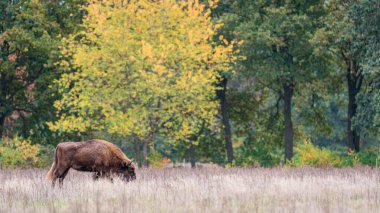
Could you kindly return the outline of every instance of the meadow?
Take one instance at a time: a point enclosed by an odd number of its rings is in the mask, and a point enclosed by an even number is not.
[[[70,170],[62,188],[53,188],[45,181],[46,169],[30,169],[0,170],[0,212],[380,212],[380,168],[357,167],[359,168],[276,168],[270,169],[256,168],[248,169],[202,168],[198,169],[178,168],[156,169],[139,169],[137,175],[137,180],[126,184],[120,180],[109,181],[103,180],[94,182],[89,173],[81,173]]]

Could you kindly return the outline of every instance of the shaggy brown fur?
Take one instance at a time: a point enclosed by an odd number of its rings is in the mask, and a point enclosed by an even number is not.
[[[125,156],[125,155],[116,145],[103,140],[95,139],[82,142],[69,142],[59,143],[56,148],[54,161],[47,175],[47,179],[52,182],[53,187],[58,178],[61,186],[70,168],[80,171],[94,172],[94,181],[101,177],[112,179],[112,175],[118,175],[127,181],[136,179],[135,167],[131,160]]]

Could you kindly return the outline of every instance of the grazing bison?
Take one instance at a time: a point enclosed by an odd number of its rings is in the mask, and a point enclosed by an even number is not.
[[[127,158],[121,150],[116,145],[103,140],[96,139],[83,142],[69,142],[59,143],[56,148],[54,161],[47,175],[47,179],[51,181],[53,186],[58,178],[60,186],[61,185],[70,168],[80,171],[94,172],[94,181],[101,177],[109,178],[112,182],[112,176],[116,175],[127,181],[136,179],[135,167],[131,160]]]

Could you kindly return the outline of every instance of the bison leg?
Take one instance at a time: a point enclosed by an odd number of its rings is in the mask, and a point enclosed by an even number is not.
[[[68,172],[70,168],[70,167],[66,168],[63,168],[65,169],[59,168],[58,168],[54,171],[53,182],[53,188],[55,184],[55,183],[58,178],[59,182],[59,186],[61,187],[63,185],[63,181]]]
[[[100,176],[101,178],[101,173],[99,172],[95,172],[97,173],[93,173],[93,180],[95,181],[99,180]]]
[[[68,173],[68,172],[70,168],[67,168],[62,174],[59,178],[59,186],[62,187],[64,178],[65,178]]]
[[[55,183],[57,178],[55,177],[53,177],[52,182],[52,187],[54,188],[55,187]]]
[[[60,173],[58,168],[55,168],[54,173],[53,171],[52,186],[55,187],[56,180],[60,177],[61,173]]]

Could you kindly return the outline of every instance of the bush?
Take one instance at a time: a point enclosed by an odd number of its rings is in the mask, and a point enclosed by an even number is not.
[[[341,155],[341,162],[340,167],[346,167],[360,165],[360,163],[356,153],[353,151],[349,150],[348,153],[345,153]]]
[[[363,165],[367,165],[373,167],[380,166],[380,149],[372,149],[364,151],[357,153],[353,153],[352,155],[356,160],[359,164]]]
[[[39,159],[37,165],[37,167],[43,168],[48,167],[50,167],[54,159],[54,157],[55,147],[50,145],[48,146],[40,146]]]
[[[272,167],[277,165],[280,163],[282,156],[282,152],[280,151],[275,147],[271,146],[267,144],[258,142],[251,146],[247,147],[242,147],[240,150],[236,150],[236,156],[234,161],[234,165],[238,166],[247,167]]]
[[[152,168],[162,168],[166,166],[167,164],[171,162],[169,158],[165,157],[159,152],[153,149],[151,152],[150,156],[148,158],[149,166]]]
[[[292,159],[292,160],[288,162],[288,165],[297,167],[302,166],[329,166],[340,167],[342,164],[342,160],[340,156],[340,153],[324,148],[320,148],[313,145],[312,143],[305,140],[306,141],[302,144],[295,147],[295,154]]]
[[[40,154],[40,145],[32,145],[28,140],[24,140],[16,137],[17,138],[11,139],[7,138],[0,141],[0,166],[3,168],[7,168],[24,167],[22,168],[39,166],[40,160],[39,154]]]
[[[295,147],[295,154],[291,161],[287,162],[288,165],[297,167],[302,166],[326,166],[341,167],[361,165],[367,165],[372,167],[379,166],[380,160],[380,150],[370,150],[364,151],[357,153],[353,151],[349,151],[348,153],[344,154],[340,152],[314,146],[311,142],[305,141],[304,143]]]

